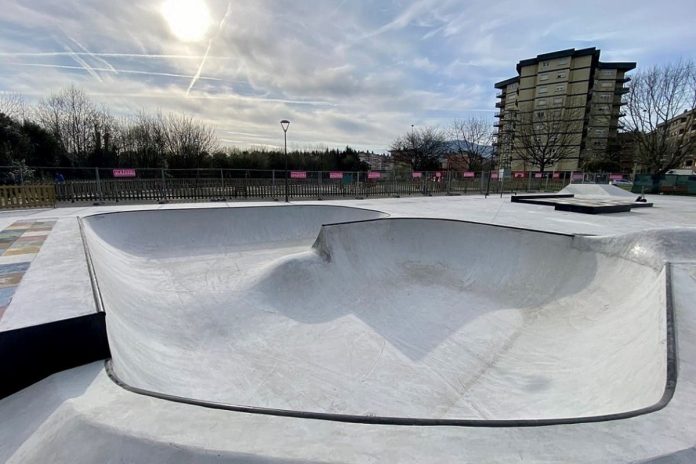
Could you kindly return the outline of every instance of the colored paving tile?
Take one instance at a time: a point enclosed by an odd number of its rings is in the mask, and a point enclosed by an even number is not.
[[[57,221],[30,221],[24,220],[15,222],[0,232],[0,320],[3,316],[24,274],[28,269],[34,256],[38,253],[46,238]],[[7,260],[15,262],[2,263],[3,257],[8,257]],[[17,258],[23,261],[16,262]]]

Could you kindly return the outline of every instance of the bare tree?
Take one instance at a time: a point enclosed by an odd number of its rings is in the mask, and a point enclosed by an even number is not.
[[[513,150],[515,157],[538,168],[541,173],[547,168],[563,160],[571,158],[577,152],[577,148],[580,143],[580,132],[583,125],[577,121],[577,112],[567,109],[558,108],[549,110],[520,113],[517,118]]]
[[[164,128],[158,116],[153,116],[141,111],[132,118],[122,120],[119,125],[120,129],[117,140],[119,157],[123,163],[138,167],[167,167],[166,156],[167,145],[165,139]]]
[[[83,91],[74,85],[39,101],[36,112],[40,123],[56,137],[73,165],[81,165],[95,148],[96,137],[95,124],[98,112],[96,107]]]
[[[398,138],[392,143],[391,150],[392,155],[395,161],[409,164],[413,170],[428,170],[440,168],[440,159],[447,151],[446,137],[443,131],[437,128],[429,127],[414,128],[406,134]]]
[[[168,153],[173,159],[183,161],[185,165],[199,167],[204,156],[215,150],[218,146],[218,142],[213,128],[202,123],[197,122],[193,117],[186,115],[170,114],[166,116],[159,114],[157,118],[161,128],[166,148]]]
[[[23,122],[27,117],[27,106],[24,98],[21,94],[15,93],[0,93],[0,113],[3,113],[13,119]]]
[[[475,171],[483,170],[485,159],[492,160],[492,151],[493,136],[492,123],[485,118],[475,117],[471,117],[468,119],[460,120],[458,119],[454,120],[449,131],[449,136],[454,143],[454,148],[459,156],[466,156],[468,159],[468,169]]]
[[[679,167],[692,150],[696,149],[696,139],[691,131],[696,121],[696,112],[692,111],[696,106],[696,65],[689,61],[681,61],[674,64],[653,67],[637,73],[632,78],[631,92],[626,97],[627,111],[626,128],[631,134],[636,147],[636,155],[640,164],[657,178],[671,169]]]

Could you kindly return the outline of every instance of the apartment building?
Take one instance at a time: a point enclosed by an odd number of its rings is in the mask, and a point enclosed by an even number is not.
[[[689,111],[686,111],[666,122],[668,134],[668,137],[677,145],[683,147],[687,154],[679,168],[683,170],[690,170],[696,173],[696,108]]]
[[[517,65],[517,76],[497,83],[496,122],[497,131],[495,143],[502,167],[516,171],[523,171],[539,169],[528,160],[523,159],[524,145],[520,138],[538,118],[564,122],[555,124],[563,136],[546,133],[540,137],[551,137],[564,147],[564,158],[544,168],[548,171],[573,171],[580,170],[584,162],[590,159],[603,156],[614,149],[621,118],[622,96],[629,90],[623,85],[631,79],[625,74],[636,67],[636,62],[600,62],[600,50],[593,47],[579,50],[571,49],[538,55],[534,58],[522,60]]]

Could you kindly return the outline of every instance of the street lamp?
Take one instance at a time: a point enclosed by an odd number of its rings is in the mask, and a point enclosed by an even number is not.
[[[284,132],[284,141],[285,163],[285,202],[287,203],[289,202],[288,193],[288,166],[287,143],[287,131],[291,122],[287,120],[281,120],[280,123],[282,128]]]

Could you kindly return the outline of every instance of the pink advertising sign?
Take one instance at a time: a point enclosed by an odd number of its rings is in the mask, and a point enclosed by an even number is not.
[[[580,172],[578,173],[572,173],[572,177],[571,175],[572,180],[584,180],[584,173]]]
[[[498,179],[499,175],[498,172],[491,172],[491,179]]]
[[[541,178],[543,177],[543,173],[538,172],[536,173],[535,173],[534,177],[537,178]]]
[[[136,173],[135,169],[113,169],[113,177],[119,177],[117,178],[126,177],[136,177]]]
[[[560,177],[560,173],[556,172],[553,173],[553,178],[555,179],[559,179]]]
[[[465,178],[474,178],[475,176],[475,172],[471,171],[465,171],[467,172],[463,172],[462,176]]]
[[[513,173],[513,177],[516,178],[525,178],[525,172],[523,171],[517,171]]]
[[[290,177],[294,179],[306,179],[307,175],[306,171],[291,171],[290,173]]]
[[[422,176],[422,172],[412,172],[412,178],[421,178]]]
[[[342,179],[343,177],[343,172],[331,171],[329,174],[330,179]]]
[[[381,176],[381,172],[369,171],[367,177],[369,179],[379,179]]]
[[[610,174],[609,178],[611,179],[609,180],[621,180],[623,179],[623,175],[621,174]]]

